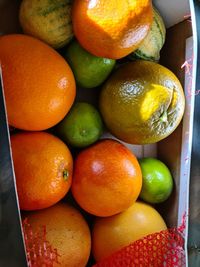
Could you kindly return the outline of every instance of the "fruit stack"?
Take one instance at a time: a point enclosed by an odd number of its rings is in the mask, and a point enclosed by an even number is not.
[[[167,68],[158,64],[160,51],[165,41],[165,27],[161,16],[149,0],[122,1],[118,0],[58,0],[52,1],[22,0],[19,12],[19,19],[24,33],[0,36],[0,60],[2,69],[9,125],[15,129],[11,136],[11,143],[19,202],[22,215],[31,225],[33,232],[45,225],[47,241],[58,251],[59,262],[53,266],[82,267],[87,265],[89,259],[100,262],[120,249],[148,235],[167,229],[165,222],[156,209],[156,204],[161,203],[168,199],[173,189],[173,178],[167,166],[157,158],[137,158],[128,148],[126,144],[142,145],[155,143],[167,137],[177,128],[184,114],[185,100],[182,87],[176,76]],[[107,131],[114,137],[108,140],[103,137]]]

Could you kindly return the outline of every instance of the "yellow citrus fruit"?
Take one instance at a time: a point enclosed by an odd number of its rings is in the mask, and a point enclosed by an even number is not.
[[[41,227],[46,227],[46,238],[49,243],[53,249],[56,249],[59,255],[58,259],[59,263],[54,263],[53,266],[56,267],[85,267],[89,258],[91,246],[91,238],[89,228],[81,213],[71,206],[65,203],[61,203],[52,207],[39,211],[28,213],[25,214],[25,217],[30,225],[34,234],[40,231]],[[31,253],[29,257],[33,257]],[[36,266],[39,266],[36,261]]]
[[[66,45],[72,39],[73,35],[71,19],[71,0],[58,0],[54,1],[44,0],[40,1],[36,0],[22,0],[20,7],[19,16],[20,23],[23,30],[27,34],[35,37],[43,41],[57,49],[62,47]]]
[[[150,234],[156,233],[167,229],[166,225],[163,219],[157,211],[152,207],[144,203],[140,202],[135,202],[130,208],[123,212],[119,214],[109,217],[101,218],[97,218],[94,224],[92,235],[92,247],[93,255],[96,261],[100,261],[109,256],[113,253],[126,246]]]
[[[177,77],[168,69],[156,63],[141,60],[125,64],[114,73],[103,87],[100,97],[100,109],[104,120],[108,128],[112,133],[114,135],[125,142],[135,144],[141,144],[154,143],[159,141],[171,134],[178,126],[183,116],[185,105],[185,99],[182,87]]]

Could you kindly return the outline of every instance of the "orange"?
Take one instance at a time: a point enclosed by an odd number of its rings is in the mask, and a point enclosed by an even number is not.
[[[52,127],[64,118],[72,105],[75,97],[75,81],[71,69],[67,63],[57,52],[41,41],[29,36],[17,34],[0,36],[0,59],[2,67],[5,95],[7,107],[9,124],[17,128],[34,131],[43,130]]]
[[[73,180],[72,185],[72,192],[75,199],[82,208],[93,215],[105,217],[106,216],[110,216],[116,214],[125,210],[132,205],[132,204],[138,197],[141,190],[142,182],[142,176],[140,167],[138,161],[131,151],[119,142],[112,140],[103,140],[82,151],[77,157],[75,163]]]
[[[11,143],[16,177],[17,189],[20,207],[23,210],[35,210],[49,207],[49,206],[53,205],[65,196],[71,186],[73,162],[71,154],[67,146],[59,139],[50,134],[43,132],[34,132],[30,133],[19,133],[11,136]]]
[[[118,0],[75,0],[72,9],[72,20],[74,33],[81,45],[91,53],[97,56],[114,59],[118,59],[126,56],[138,48],[140,44],[147,35],[150,29],[153,20],[151,0],[131,0],[126,1]]]
[[[105,123],[107,127],[114,136],[125,142],[133,144],[144,144],[155,143],[167,137],[177,128],[181,121],[185,110],[185,98],[182,86],[177,77],[168,69],[163,66],[156,63],[142,60],[128,63],[117,69],[113,75],[108,80],[102,89],[100,97],[100,110]]]
[[[46,227],[46,238],[49,243],[53,249],[57,249],[57,253],[60,255],[58,258],[59,263],[54,263],[53,266],[56,267],[85,267],[87,263],[90,254],[91,246],[91,238],[89,228],[81,213],[69,205],[64,203],[61,203],[54,206],[44,210],[33,212],[26,214],[27,221],[31,226],[34,233],[40,232],[41,227]],[[36,259],[36,266],[39,266]]]
[[[150,234],[156,233],[167,229],[166,225],[164,221],[158,212],[152,207],[144,203],[140,202],[135,202],[130,208],[123,212],[117,215],[111,217],[105,218],[97,218],[94,224],[92,235],[92,246],[93,254],[97,262],[105,258],[109,256],[113,253],[130,244]]]

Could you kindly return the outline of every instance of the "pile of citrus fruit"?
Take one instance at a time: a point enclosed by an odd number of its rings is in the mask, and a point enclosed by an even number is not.
[[[122,1],[118,0],[57,0],[53,1],[23,0],[19,12],[19,19],[24,33],[0,36],[0,57],[9,125],[15,128],[11,136],[11,145],[20,207],[31,224],[33,231],[45,224],[47,232],[47,239],[58,252],[60,256],[60,267],[85,267],[90,257],[98,262],[125,246],[149,234],[165,230],[167,226],[161,216],[151,204],[161,203],[169,198],[173,188],[173,178],[167,166],[156,158],[138,159],[120,140],[126,143],[142,145],[158,142],[171,134],[180,123],[184,113],[185,101],[182,87],[176,76],[168,69],[158,64],[160,50],[165,42],[165,28],[162,18],[149,0]],[[101,136],[106,130],[113,134],[114,139],[105,139]],[[123,58],[123,64],[118,60]]]

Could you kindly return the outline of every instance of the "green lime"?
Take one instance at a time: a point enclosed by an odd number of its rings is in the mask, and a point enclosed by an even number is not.
[[[170,195],[172,191],[173,187],[173,179],[171,174],[168,168],[164,163],[157,159],[153,158],[144,158],[139,160],[140,166],[142,171],[143,181],[142,190],[140,194],[140,198],[149,203],[155,204],[158,203],[164,202]]]
[[[97,57],[91,54],[82,48],[76,40],[73,40],[69,45],[65,54],[65,57],[67,61],[71,67],[78,85],[85,88],[93,88],[98,86],[104,82],[111,72],[113,68],[115,65],[116,61],[111,59]]]
[[[59,123],[57,127],[56,126],[57,133],[61,138],[65,142],[75,147],[85,147],[97,141],[100,137],[103,131],[103,125],[101,117],[98,111],[90,104],[82,102],[77,102],[71,109],[67,116],[63,120],[63,121]]]

